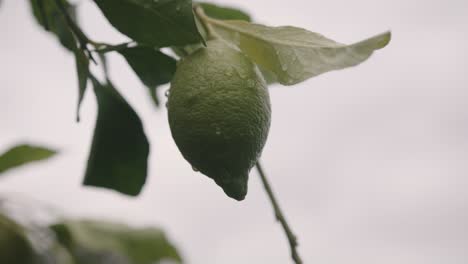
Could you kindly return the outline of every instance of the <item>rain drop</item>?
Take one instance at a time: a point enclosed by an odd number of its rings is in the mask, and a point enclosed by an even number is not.
[[[196,168],[197,167],[192,166],[192,170],[196,172],[200,171]]]
[[[221,131],[220,128],[217,127],[215,133],[217,135],[221,135]]]
[[[170,95],[170,89],[166,90],[164,94],[166,98],[167,97]]]

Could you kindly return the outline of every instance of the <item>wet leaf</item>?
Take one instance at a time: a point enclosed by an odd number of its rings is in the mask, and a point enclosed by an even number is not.
[[[196,27],[192,10],[192,0],[94,0],[109,21],[117,30],[138,42],[153,45],[159,47],[183,45],[203,41]]]
[[[360,64],[371,56],[373,52],[386,46],[391,38],[391,33],[387,32],[350,45],[341,44],[316,33],[300,28],[288,26],[272,27],[240,21],[225,21],[209,19],[209,21],[224,38],[233,42],[258,65],[262,68],[275,74],[279,83],[286,85],[292,85],[329,71],[342,69]]]

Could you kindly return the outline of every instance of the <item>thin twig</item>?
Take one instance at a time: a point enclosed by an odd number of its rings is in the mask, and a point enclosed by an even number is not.
[[[94,52],[101,53],[106,53],[114,51],[119,51],[125,49],[129,47],[133,44],[136,48],[136,43],[133,41],[129,41],[131,42],[127,42],[119,44],[114,45],[101,43],[98,47],[93,50],[90,51]],[[137,46],[141,46],[143,45],[139,45]]]
[[[291,256],[296,264],[301,264],[303,263],[297,251],[297,247],[298,245],[296,236],[294,235],[285,218],[272,190],[268,181],[265,173],[259,161],[257,161],[256,168],[260,176],[265,189],[272,204],[277,221],[279,221],[283,228],[287,237],[289,244],[291,252]]]

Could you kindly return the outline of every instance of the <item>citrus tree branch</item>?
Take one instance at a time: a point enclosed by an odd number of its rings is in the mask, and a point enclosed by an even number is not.
[[[59,8],[66,21],[68,26],[77,38],[80,44],[80,45],[85,46],[89,43],[91,43],[90,39],[89,39],[75,22],[71,17],[68,12],[66,8],[61,0],[55,0],[56,4]]]
[[[291,256],[296,264],[301,264],[303,263],[297,251],[297,247],[298,245],[296,236],[293,233],[283,214],[275,196],[269,183],[260,161],[257,161],[256,168],[260,176],[262,182],[269,198],[272,204],[275,216],[277,221],[279,221],[283,228],[288,240],[291,252]]]
[[[96,43],[89,39],[71,17],[67,10],[67,9],[61,0],[55,0],[55,2],[57,6],[60,10],[68,26],[78,41],[80,45],[80,47],[95,64],[97,64],[96,60],[95,60],[87,46],[89,44],[95,45]]]

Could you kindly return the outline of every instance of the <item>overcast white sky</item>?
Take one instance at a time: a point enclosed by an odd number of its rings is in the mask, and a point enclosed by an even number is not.
[[[348,263],[371,264],[468,264],[468,39],[468,2],[463,0],[392,0],[315,1],[305,0],[273,1],[267,0],[236,1],[213,1],[237,5],[250,11],[256,20],[271,25],[294,25],[318,32],[343,43],[358,41],[389,29],[394,33],[389,47],[377,52],[370,60],[355,68],[325,74],[292,87],[275,86],[270,89],[273,109],[272,127],[262,160],[293,229],[299,237],[300,252],[306,263],[335,264]],[[48,34],[43,32],[33,21],[26,1],[5,0],[0,7],[0,151],[17,142],[43,143],[61,150],[61,154],[49,162],[12,171],[0,179],[0,193],[19,193],[52,204],[69,216],[115,219],[137,225],[152,225],[164,227],[190,264],[290,263],[289,250],[283,232],[273,218],[273,213],[256,173],[252,171],[247,199],[240,203],[228,198],[210,179],[194,172],[178,151],[170,135],[166,110],[154,108],[142,85],[123,60],[115,55],[111,56],[111,78],[142,118],[151,146],[149,180],[141,196],[129,199],[112,191],[80,187],[89,150],[96,114],[96,103],[91,92],[87,94],[82,110],[82,123],[76,124],[74,118],[77,93],[74,59]],[[118,43],[126,38],[111,29],[91,1],[81,0],[79,9],[82,25],[93,39]]]

